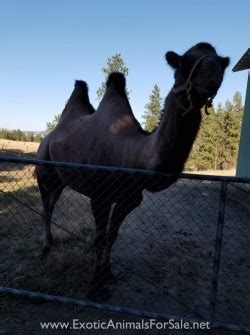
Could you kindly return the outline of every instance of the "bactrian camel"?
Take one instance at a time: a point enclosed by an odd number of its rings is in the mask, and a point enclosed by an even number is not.
[[[81,163],[95,165],[153,170],[173,175],[173,177],[164,179],[159,182],[149,179],[131,178],[127,173],[109,174],[108,178],[106,173],[88,173],[84,170],[37,166],[36,173],[44,209],[45,240],[43,249],[45,254],[49,251],[52,240],[52,236],[50,228],[52,213],[64,187],[68,186],[82,194],[90,197],[92,210],[96,225],[95,248],[95,262],[90,289],[88,294],[89,298],[95,298],[108,294],[108,280],[111,276],[110,259],[110,252],[118,234],[119,228],[126,216],[140,204],[143,198],[142,193],[144,189],[154,192],[161,191],[173,183],[182,170],[190,152],[200,126],[202,116],[201,112],[202,106],[209,107],[222,82],[225,69],[229,63],[229,58],[219,56],[214,47],[207,43],[198,43],[181,56],[171,51],[166,53],[166,61],[175,71],[174,76],[175,80],[173,86],[165,100],[163,114],[158,128],[153,133],[148,133],[141,128],[133,113],[125,91],[125,79],[122,73],[113,73],[109,75],[106,85],[106,91],[96,112],[89,101],[87,84],[82,81],[76,81],[74,89],[62,113],[61,119],[55,129],[42,140],[36,157],[43,160]],[[114,203],[109,225],[108,224],[111,208]]]

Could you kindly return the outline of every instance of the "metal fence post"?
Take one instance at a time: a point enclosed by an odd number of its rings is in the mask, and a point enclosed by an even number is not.
[[[222,244],[223,233],[224,223],[225,209],[227,189],[227,180],[222,180],[221,183],[220,199],[217,226],[214,257],[213,267],[212,284],[212,288],[210,304],[210,320],[212,325],[213,325],[215,317],[215,311],[217,298],[218,284],[220,265],[221,254]]]

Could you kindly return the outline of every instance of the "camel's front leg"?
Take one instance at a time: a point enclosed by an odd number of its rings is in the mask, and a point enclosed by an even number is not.
[[[106,245],[106,231],[110,212],[111,208],[111,204],[98,199],[98,201],[95,199],[91,199],[92,211],[95,219],[96,227],[96,235],[94,244],[95,250],[95,262],[93,274],[91,282],[91,287],[88,293],[88,297],[92,299],[105,298],[109,294],[106,291],[105,285],[107,281],[107,278],[105,278],[105,273],[103,273],[103,255]]]
[[[117,238],[120,226],[128,214],[130,213],[137,207],[141,204],[143,198],[142,193],[137,193],[135,194],[129,194],[126,198],[126,196],[119,200],[116,204],[113,211],[111,219],[110,226],[109,230],[107,234],[107,244],[103,268],[110,280],[114,277],[111,272],[110,257],[111,249]]]

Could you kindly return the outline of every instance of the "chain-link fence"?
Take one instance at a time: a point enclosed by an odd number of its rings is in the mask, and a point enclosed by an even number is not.
[[[136,315],[149,316],[166,320],[173,316],[177,319],[192,320],[210,320],[215,327],[246,331],[250,329],[250,196],[248,187],[250,180],[237,178],[191,175],[182,174],[173,184],[175,178],[148,171],[110,168],[2,157],[0,165],[0,278],[1,292],[24,295],[47,300],[72,298],[67,302],[98,308],[125,312]],[[44,223],[48,218],[43,210],[41,197],[35,176],[35,166],[42,168],[41,186],[46,194],[59,190],[54,198],[59,197],[53,213],[51,226],[53,241],[49,252],[42,252],[44,240]],[[97,275],[92,271],[102,252],[102,263]],[[122,222],[116,241],[111,249],[120,221]],[[111,252],[110,260],[113,276],[107,263],[110,248]],[[91,299],[100,303],[91,302],[87,294],[92,290]],[[39,292],[47,295],[34,294],[29,292]],[[108,223],[105,227],[105,216]]]

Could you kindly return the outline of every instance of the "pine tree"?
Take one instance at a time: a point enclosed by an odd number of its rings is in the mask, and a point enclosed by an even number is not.
[[[226,109],[227,123],[227,139],[228,161],[228,166],[231,167],[235,164],[237,159],[240,136],[241,124],[243,112],[242,98],[239,92],[236,92],[233,98],[233,102],[228,104],[228,108]]]
[[[242,98],[239,92],[235,92],[232,102],[228,100],[223,108],[220,102],[216,110],[210,108],[210,115],[207,116],[203,115],[203,118],[198,136],[194,144],[189,158],[186,165],[186,169],[196,169],[200,170],[209,169],[227,169],[235,166],[237,158],[240,135],[241,123],[243,112]]]
[[[203,114],[201,126],[197,138],[194,143],[190,156],[186,164],[186,169],[194,169],[199,170],[214,169],[216,162],[216,153],[217,149],[216,140],[216,135],[218,131],[217,116],[213,107],[209,108],[209,115]]]
[[[51,122],[47,122],[46,127],[46,133],[48,133],[55,129],[56,126],[60,119],[61,115],[60,113],[58,114],[56,114]]]
[[[109,74],[113,72],[122,72],[126,77],[128,74],[128,69],[126,66],[121,54],[119,53],[117,53],[112,56],[108,58],[106,67],[102,68],[102,70],[101,70],[105,77],[105,80],[97,90],[96,95],[97,93],[97,99],[100,100],[101,100],[105,92],[106,85],[105,84]],[[127,95],[129,98],[129,93],[131,93],[130,91],[126,90]]]
[[[128,70],[122,57],[121,54],[117,53],[116,54],[108,58],[106,67],[102,68],[102,71],[105,76],[105,80],[97,90],[97,99],[100,101],[103,96],[105,92],[105,87],[106,89],[105,83],[109,74],[112,72],[121,72],[125,74],[123,75],[128,75]],[[48,133],[55,129],[56,126],[60,119],[61,114],[56,114],[51,122],[46,123],[46,133]],[[129,93],[131,93],[131,91],[126,90],[127,95],[129,98]]]
[[[145,112],[143,116],[141,117],[144,119],[143,123],[146,131],[151,132],[158,126],[161,115],[161,109],[162,99],[160,95],[160,90],[159,85],[155,84],[149,97],[149,101],[150,102],[145,105]]]
[[[29,142],[34,142],[34,137],[33,132],[29,132],[27,135],[27,139],[25,139]]]
[[[36,136],[34,137],[34,141],[40,143],[42,139],[42,137],[40,133],[36,134]]]
[[[24,134],[20,129],[17,129],[17,138],[16,138],[18,141],[22,141],[23,140],[25,135]]]
[[[241,129],[243,116],[244,110],[244,106],[242,102],[242,97],[240,93],[237,90],[233,97],[233,112],[235,113],[236,117],[236,121],[237,137],[236,139],[238,143],[240,140]],[[237,144],[237,157],[238,155],[238,151],[239,147]]]

